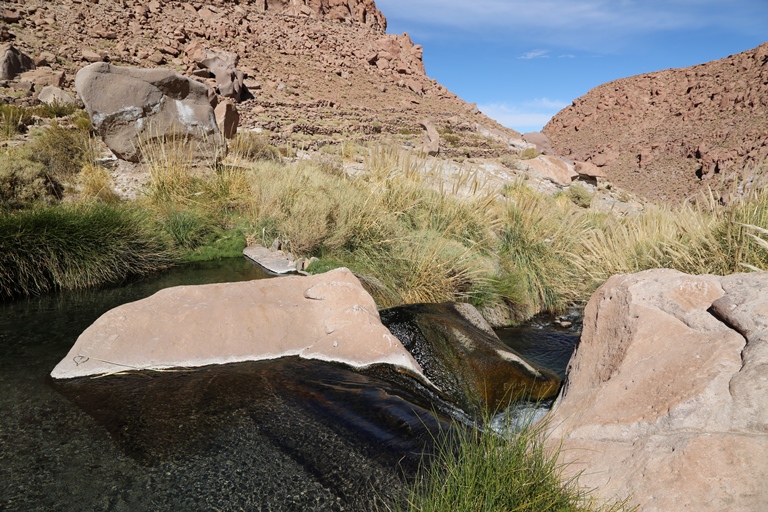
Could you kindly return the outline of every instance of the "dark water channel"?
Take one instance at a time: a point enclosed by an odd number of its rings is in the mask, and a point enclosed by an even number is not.
[[[245,259],[238,259],[210,264],[199,264],[119,287],[85,292],[60,293],[0,305],[0,510],[40,511],[112,510],[116,511],[245,510],[295,511],[370,510],[396,493],[417,468],[423,452],[430,449],[434,433],[445,427],[449,411],[423,390],[378,368],[364,374],[336,364],[290,358],[174,372],[157,372],[55,382],[47,376],[85,328],[107,310],[169,286],[247,280],[269,277]],[[501,333],[505,340],[543,359],[539,363],[559,371],[549,359],[565,345],[572,347],[574,335],[533,324],[531,328]],[[553,335],[549,350],[542,350],[532,337]],[[567,356],[559,359],[563,372]]]

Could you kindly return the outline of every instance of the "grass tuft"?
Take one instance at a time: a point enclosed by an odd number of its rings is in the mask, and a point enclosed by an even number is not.
[[[623,503],[599,504],[590,499],[589,495],[579,487],[576,480],[563,478],[563,466],[558,460],[559,452],[550,448],[546,440],[546,422],[534,423],[527,419],[517,433],[501,435],[489,428],[477,429],[458,427],[437,440],[437,452],[426,459],[403,505],[396,507],[399,512],[493,512],[506,511],[527,512],[556,511],[560,512],[617,511],[627,509]]]
[[[92,203],[78,206],[67,205],[31,209],[10,213],[0,213],[0,298],[4,299],[26,295],[35,295],[55,289],[78,289],[123,281],[127,277],[147,274],[168,267],[175,259],[175,255],[167,243],[152,230],[145,214],[136,209]]]

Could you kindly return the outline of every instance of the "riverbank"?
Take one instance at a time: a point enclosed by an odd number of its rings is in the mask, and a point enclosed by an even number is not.
[[[355,271],[381,307],[420,302],[467,301],[477,306],[494,325],[513,324],[541,312],[560,313],[573,303],[583,303],[608,276],[662,266],[694,274],[723,274],[768,266],[765,236],[768,231],[768,193],[757,190],[725,207],[708,198],[678,206],[645,205],[643,209],[621,216],[590,208],[590,191],[574,185],[561,193],[541,193],[519,178],[500,185],[469,164],[461,170],[451,163],[395,147],[341,147],[305,158],[286,158],[255,134],[238,135],[226,160],[202,166],[172,142],[147,149],[147,180],[133,201],[122,201],[112,192],[113,178],[86,150],[71,157],[66,173],[51,163],[69,141],[62,133],[82,134],[77,112],[52,129],[40,130],[32,139],[35,158],[24,145],[6,150],[4,181],[16,183],[33,166],[59,185],[60,196],[22,194],[19,187],[4,201],[0,219],[0,245],[6,260],[0,265],[6,283],[29,283],[17,288],[5,283],[5,297],[116,282],[182,261],[211,259],[238,254],[248,241],[270,246],[276,238],[294,257],[319,258],[308,270],[313,273],[344,265]],[[50,240],[21,237],[32,224],[36,233],[53,233],[62,228],[61,240],[92,240],[93,251],[80,244],[53,246]],[[34,278],[24,277],[33,266],[38,273]],[[118,264],[122,257],[137,264]],[[106,220],[101,228],[95,217]]]

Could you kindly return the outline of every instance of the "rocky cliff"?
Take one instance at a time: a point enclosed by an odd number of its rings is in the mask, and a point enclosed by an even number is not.
[[[494,156],[508,150],[507,139],[520,135],[489,119],[425,74],[421,45],[416,45],[407,34],[386,34],[386,19],[371,0],[212,0],[205,2],[114,0],[89,1],[81,0],[16,0],[0,3],[0,40],[9,41],[35,60],[38,67],[64,73],[63,86],[71,88],[76,71],[91,62],[106,61],[122,66],[143,67],[165,67],[189,76],[197,69],[194,57],[201,48],[231,52],[238,56],[237,66],[245,75],[245,84],[254,97],[240,104],[240,128],[262,130],[269,136],[309,148],[343,140],[368,141],[390,136],[417,144],[422,135],[421,121],[430,117],[440,130],[449,130],[461,140],[442,150],[449,155]],[[17,94],[2,94],[2,83],[0,93],[8,101],[27,102]]]
[[[617,80],[596,87],[556,115],[544,128],[556,151],[575,160],[589,161],[605,170],[610,180],[627,189],[653,199],[680,200],[691,196],[711,185],[715,188],[729,185],[721,183],[721,179],[745,172],[749,176],[768,159],[768,42],[757,48],[719,60],[683,69],[671,69]]]

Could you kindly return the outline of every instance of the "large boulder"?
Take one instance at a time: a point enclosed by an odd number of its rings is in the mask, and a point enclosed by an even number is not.
[[[0,45],[0,80],[12,80],[18,75],[24,72],[35,69],[34,61],[28,56],[20,51],[11,44]]]
[[[75,87],[89,114],[95,128],[108,146],[118,158],[135,162],[142,160],[141,147],[153,141],[181,137],[190,144],[190,150],[199,158],[213,159],[224,151],[223,137],[218,129],[213,109],[209,101],[209,87],[167,69],[145,69],[120,67],[101,62],[86,66],[77,73]]]
[[[377,364],[391,364],[420,376],[422,370],[407,350],[381,323],[374,301],[348,269],[338,269],[321,275],[305,277],[298,276],[234,283],[176,287],[165,289],[145,299],[120,306],[106,313],[84,331],[68,354],[52,371],[52,377],[60,379],[134,370],[192,367],[293,356],[321,360],[342,362],[355,367],[364,367]]]
[[[555,373],[527,361],[501,341],[476,309],[470,304],[445,303],[441,304],[419,304],[402,306],[385,310],[380,313],[382,321],[415,357],[429,380],[440,389],[446,399],[468,412],[479,416],[500,411],[514,401],[529,399],[538,400],[553,398],[559,390],[561,381]]]
[[[536,174],[562,187],[568,186],[574,180],[579,176],[575,170],[573,165],[568,163],[559,157],[542,154],[534,158],[520,161],[527,171],[536,173]]]
[[[764,511],[768,503],[768,386],[768,273],[741,274],[724,277],[687,275],[673,270],[654,270],[612,277],[594,294],[586,307],[581,341],[569,367],[566,387],[551,413],[552,441],[562,443],[562,454],[569,476],[583,470],[578,482],[605,497],[628,497],[644,511]]]

